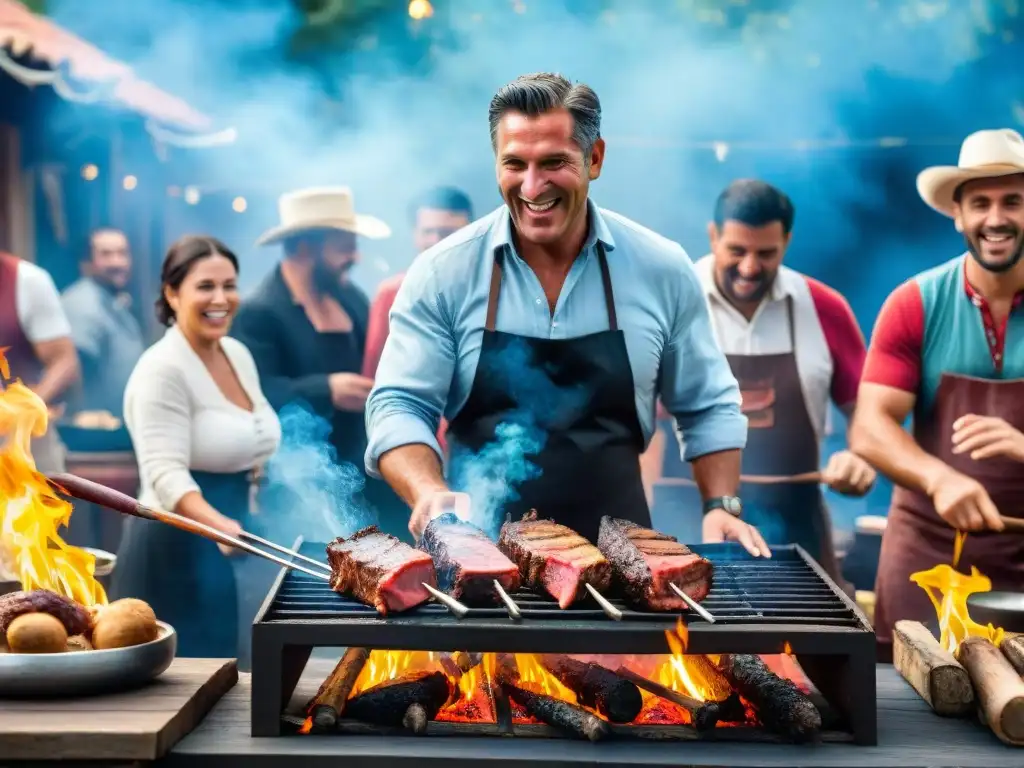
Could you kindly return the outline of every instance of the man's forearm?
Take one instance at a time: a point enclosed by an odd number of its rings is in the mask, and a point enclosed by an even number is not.
[[[443,474],[442,466],[435,450],[426,444],[417,443],[400,446],[387,451],[381,455],[378,461],[378,469],[382,477],[411,508],[426,494],[448,490]]]
[[[873,415],[866,417],[859,413],[849,431],[849,448],[894,483],[900,486],[927,494],[934,485],[938,477],[951,470],[945,463],[923,450],[909,433],[896,421],[886,415]]]
[[[741,451],[737,449],[730,449],[706,454],[693,459],[691,463],[693,476],[703,500],[718,497],[736,495],[739,485],[741,466]]]
[[[51,405],[65,393],[67,389],[79,379],[80,371],[77,355],[66,355],[53,361],[45,367],[41,379],[32,390],[48,405]]]

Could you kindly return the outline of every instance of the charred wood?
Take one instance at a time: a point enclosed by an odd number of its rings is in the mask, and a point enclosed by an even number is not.
[[[452,693],[452,687],[446,675],[441,671],[425,672],[420,671],[382,683],[350,699],[345,708],[346,717],[377,725],[388,726],[404,726],[413,731],[422,722],[429,722],[448,701]]]
[[[949,652],[942,648],[930,631],[920,622],[902,620],[895,623],[893,634],[893,662],[896,669],[937,714],[945,716],[961,716],[970,714],[974,709],[975,703],[974,692],[969,675],[962,665]]]
[[[1010,745],[1024,745],[1024,682],[1002,652],[987,639],[979,637],[969,637],[960,643],[957,651],[958,659],[967,670],[974,685],[984,720],[999,739]]]
[[[751,654],[721,655],[718,665],[720,670],[737,692],[754,706],[762,725],[772,731],[798,742],[816,740],[821,730],[821,715],[809,698],[791,681],[774,675],[759,656]]]
[[[611,722],[620,723],[631,723],[642,711],[643,700],[639,689],[634,683],[595,663],[579,661],[566,656],[544,655],[540,659],[543,666],[564,685],[575,693],[579,704],[596,710]]]
[[[689,713],[694,727],[701,732],[714,729],[718,722],[741,723],[746,720],[746,709],[739,697],[735,692],[729,694],[725,700],[703,702],[654,682],[625,667],[620,667],[617,674],[645,690],[683,708]]]
[[[530,715],[547,724],[558,728],[575,737],[595,742],[605,738],[610,732],[608,724],[603,720],[582,707],[548,696],[523,689],[503,680],[500,684],[507,695],[525,709]]]

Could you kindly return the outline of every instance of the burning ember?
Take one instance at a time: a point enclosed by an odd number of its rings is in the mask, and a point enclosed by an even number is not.
[[[721,666],[725,656],[687,654],[687,628],[680,618],[674,630],[665,633],[671,653],[661,656],[572,656],[514,653],[474,654],[384,650],[362,651],[363,666],[348,677],[344,669],[359,661],[360,649],[350,649],[309,706],[301,733],[311,732],[326,707],[340,713],[341,718],[357,718],[350,710],[366,711],[367,696],[377,695],[380,709],[392,709],[392,720],[400,716],[415,695],[434,697],[430,687],[440,678],[447,681],[448,699],[433,698],[435,713],[427,718],[446,723],[496,724],[502,706],[514,725],[551,725],[551,717],[580,720],[580,730],[607,729],[608,722],[638,726],[696,725],[699,730],[759,723],[753,704],[740,697]],[[789,655],[754,660],[753,666],[760,665],[762,679],[771,678],[802,696],[811,688],[799,667]],[[330,728],[334,714],[323,727]],[[331,701],[352,705],[342,707]]]
[[[65,596],[86,607],[107,604],[105,590],[95,578],[95,557],[63,541],[58,531],[69,522],[73,507],[57,495],[44,476],[37,471],[31,452],[31,439],[45,434],[49,422],[46,404],[19,380],[11,382],[8,363],[0,348],[0,371],[4,383],[0,391],[0,435],[4,440],[0,453],[0,553],[11,558],[11,567],[25,591],[44,588]]]
[[[970,575],[956,570],[967,534],[958,530],[955,540],[953,561],[952,565],[940,564],[929,570],[912,574],[910,579],[924,590],[935,607],[940,627],[940,645],[946,650],[954,654],[964,639],[971,636],[985,638],[998,648],[1004,637],[1004,631],[991,625],[984,626],[975,622],[970,618],[967,606],[967,599],[971,594],[991,591],[991,581],[972,566]]]

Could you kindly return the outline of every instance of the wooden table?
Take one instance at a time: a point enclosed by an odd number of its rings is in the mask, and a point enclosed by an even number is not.
[[[991,733],[973,721],[943,719],[933,714],[891,666],[881,664],[877,669],[879,746],[873,748],[844,745],[801,746],[696,742],[676,743],[585,743],[566,740],[490,738],[311,736],[253,739],[249,735],[249,675],[242,675],[238,685],[220,701],[199,727],[181,741],[159,764],[159,768],[386,768],[532,768],[543,765],[678,768],[682,766],[731,766],[737,768],[869,768],[1017,768],[1024,764],[1024,751],[1004,746]]]

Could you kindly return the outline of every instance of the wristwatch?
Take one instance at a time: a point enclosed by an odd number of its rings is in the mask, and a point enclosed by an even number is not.
[[[703,506],[703,514],[706,515],[712,511],[721,509],[736,517],[740,517],[742,513],[742,503],[739,497],[735,496],[719,496],[704,501]]]

